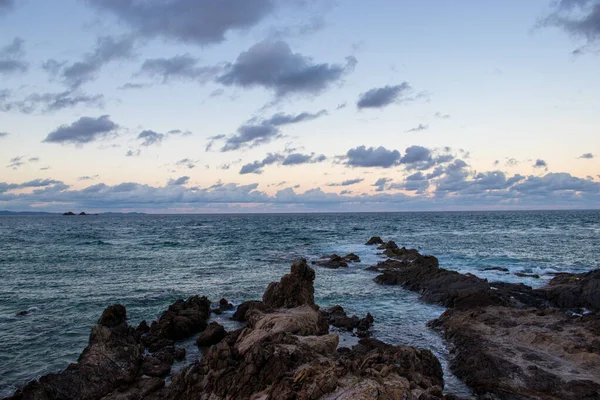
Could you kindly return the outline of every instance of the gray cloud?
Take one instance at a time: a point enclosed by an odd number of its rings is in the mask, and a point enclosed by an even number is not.
[[[283,155],[270,153],[261,161],[255,161],[251,163],[243,165],[239,173],[242,174],[250,174],[248,173],[260,174],[263,172],[262,169],[265,166],[273,164],[279,162],[283,159]]]
[[[589,44],[600,41],[600,4],[594,0],[561,0],[553,12],[542,21],[542,24],[546,26],[553,26],[561,28],[566,32],[574,36],[585,38]],[[577,49],[575,53],[581,52],[583,49]]]
[[[593,159],[594,157],[595,156],[591,153],[585,153],[578,157],[578,158],[583,159]]]
[[[121,21],[127,24],[140,35],[148,37],[160,37],[192,44],[205,45],[225,41],[225,35],[228,31],[246,29],[255,25],[274,10],[274,2],[270,0],[208,0],[204,1],[190,0],[153,1],[117,0],[86,0],[91,4],[114,15]]]
[[[378,192],[384,191],[388,183],[392,181],[392,179],[388,178],[379,178],[372,186],[376,187]]]
[[[402,82],[401,84],[393,86],[387,86],[379,88],[374,88],[360,94],[357,104],[357,109],[370,108],[383,108],[391,104],[408,100],[403,96],[411,90],[411,86],[406,82]]]
[[[420,124],[416,127],[412,128],[408,130],[405,131],[407,132],[418,132],[426,130],[429,128],[429,125]]]
[[[130,82],[118,87],[119,90],[126,90],[141,89],[153,86],[150,84],[138,83],[134,83]]]
[[[537,159],[533,166],[535,168],[547,168],[547,162],[541,159]]]
[[[207,147],[207,151],[211,149],[215,140],[225,139],[225,143],[221,149],[222,152],[237,150],[244,147],[255,147],[259,145],[268,143],[283,136],[280,129],[281,126],[313,120],[328,113],[324,109],[314,114],[305,112],[295,115],[279,113],[265,120],[260,120],[253,118],[238,128],[235,134],[228,136],[220,135],[212,137]]]
[[[104,36],[97,39],[96,47],[92,52],[85,55],[82,60],[69,65],[53,60],[48,60],[44,65],[44,69],[54,75],[59,75],[67,84],[73,88],[78,87],[84,83],[94,80],[102,67],[111,62],[120,60],[133,58],[134,42],[134,37],[121,37],[117,38],[110,36]]]
[[[142,140],[142,146],[150,146],[156,144],[160,144],[163,140],[172,135],[188,135],[192,133],[188,131],[183,131],[176,129],[177,130],[172,130],[165,133],[159,133],[152,130],[145,130],[139,133],[137,137],[138,140]]]
[[[326,185],[332,187],[345,186],[350,186],[364,181],[364,179],[360,178],[355,178],[357,179],[352,179],[341,181],[343,182],[335,183],[330,183]]]
[[[89,95],[81,93],[76,90],[71,89],[62,92],[52,93],[33,93],[23,99],[17,100],[12,98],[12,94],[8,91],[4,91],[4,95],[0,94],[0,111],[6,112],[15,111],[28,114],[38,111],[47,113],[57,111],[82,105],[81,106],[102,108],[104,104],[104,95]]]
[[[389,150],[382,146],[376,148],[372,147],[367,148],[363,145],[349,150],[342,158],[345,160],[344,164],[353,167],[375,167],[388,168],[399,165],[401,157],[400,152],[396,150]]]
[[[450,119],[450,115],[446,114],[443,114],[439,111],[435,113],[434,116],[439,119]]]
[[[86,181],[95,180],[100,176],[96,174],[97,175],[89,176],[81,176],[76,179],[79,181]]]
[[[166,83],[173,79],[188,80],[193,80],[203,83],[215,77],[222,71],[222,67],[218,66],[198,66],[199,60],[187,54],[174,56],[170,58],[163,58],[149,59],[144,62],[141,67],[140,74],[144,74],[153,77],[157,77],[161,78],[163,83]]]
[[[168,185],[184,185],[188,183],[190,179],[190,177],[188,176],[182,176],[176,179],[170,179],[168,183]]]
[[[192,169],[196,167],[197,162],[198,161],[187,158],[185,158],[180,160],[175,163],[176,166],[181,168],[184,167],[188,169]]]
[[[15,3],[15,0],[0,0],[0,16],[1,16],[11,10],[12,10],[13,7]]]
[[[133,150],[134,149],[131,149],[127,151],[125,155],[127,157],[136,157],[140,155],[141,154],[141,150],[137,149]]]
[[[115,134],[119,126],[111,120],[107,114],[96,118],[90,117],[82,117],[76,121],[69,125],[62,125],[55,130],[49,133],[47,137],[42,141],[48,143],[55,143],[80,145],[98,140],[103,139]]]
[[[10,133],[4,132],[0,132],[0,138],[6,137],[6,136],[10,135]]]
[[[311,163],[317,163],[322,162],[326,160],[326,156],[321,154],[322,155],[315,155],[314,153],[308,154],[295,153],[291,153],[286,156],[282,161],[282,165],[286,166],[291,165],[297,165]]]
[[[224,73],[217,78],[217,82],[227,86],[237,86],[245,88],[260,87],[273,91],[277,97],[281,97],[292,94],[318,94],[334,83],[339,81],[347,73],[352,71],[357,61],[354,57],[347,57],[346,65],[325,63],[317,64],[310,58],[298,53],[293,53],[287,42],[279,41],[271,41],[267,40],[254,45],[246,51],[241,53],[235,62],[225,67]]]
[[[0,48],[0,74],[25,73],[28,69],[29,64],[21,59],[24,54],[23,46],[24,40],[16,36],[10,44]]]

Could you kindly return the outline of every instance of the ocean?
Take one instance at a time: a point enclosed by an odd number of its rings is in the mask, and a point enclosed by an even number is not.
[[[440,335],[426,327],[426,322],[443,313],[444,307],[421,302],[416,294],[395,286],[379,286],[372,281],[376,274],[364,269],[382,259],[373,246],[364,246],[365,242],[374,235],[437,257],[441,267],[474,274],[492,281],[522,282],[535,287],[541,286],[551,278],[553,272],[583,272],[600,267],[600,211],[509,211],[503,212],[439,212],[417,213],[194,215],[85,216],[0,216],[0,397],[9,395],[19,386],[41,375],[61,370],[76,359],[87,343],[91,327],[109,304],[119,303],[126,305],[131,325],[156,318],[172,301],[195,294],[204,295],[216,302],[223,296],[235,304],[252,299],[260,299],[267,285],[288,272],[291,262],[298,257],[313,259],[333,253],[344,255],[350,252],[358,254],[362,261],[344,269],[332,270],[316,266],[315,301],[324,307],[340,304],[351,314],[362,316],[369,312],[375,317],[374,336],[391,344],[415,346],[432,350],[443,364],[447,391],[468,395],[468,389],[447,369],[448,350]],[[507,267],[510,272],[482,271],[489,267]],[[541,278],[517,277],[515,272],[538,274]],[[341,345],[351,345],[354,339],[345,334]],[[235,327],[226,314],[218,318],[231,327]],[[188,359],[200,356],[199,351],[189,351]],[[30,311],[24,316],[15,316],[22,311]],[[190,341],[183,344],[191,350]]]

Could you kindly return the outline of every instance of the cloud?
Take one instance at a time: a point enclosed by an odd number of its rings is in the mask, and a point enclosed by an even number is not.
[[[452,117],[448,114],[442,114],[441,112],[437,112],[433,115],[437,118],[440,119],[449,119]]]
[[[391,104],[409,100],[402,97],[411,90],[411,86],[406,82],[402,82],[401,84],[393,86],[387,86],[378,88],[374,88],[360,94],[357,104],[357,109],[370,108],[383,108]]]
[[[281,164],[285,166],[292,165],[297,165],[311,163],[318,163],[326,160],[326,155],[320,155],[316,156],[314,153],[308,154],[295,153],[291,153],[286,156],[283,160]]]
[[[10,135],[10,133],[4,132],[0,132],[0,138],[6,137],[6,136]]]
[[[152,38],[163,38],[190,44],[203,45],[219,43],[225,40],[226,33],[232,30],[241,30],[249,28],[257,24],[274,10],[274,0],[207,0],[201,1],[191,0],[152,1],[120,0],[87,0],[88,3],[113,14],[121,21],[130,26],[137,34]]]
[[[547,162],[541,159],[537,159],[535,163],[533,165],[534,168],[547,168]]]
[[[254,118],[239,127],[236,133],[228,136],[220,135],[211,137],[207,147],[207,151],[211,149],[215,140],[225,139],[225,143],[221,149],[222,152],[237,150],[244,147],[255,147],[272,141],[283,136],[280,129],[281,126],[307,121],[313,120],[327,114],[326,110],[322,110],[314,114],[305,112],[295,115],[278,113],[267,119],[261,120]]]
[[[61,92],[53,93],[33,93],[20,100],[16,100],[12,99],[12,94],[8,91],[4,91],[4,95],[0,94],[0,111],[7,112],[16,111],[28,114],[38,111],[48,113],[74,107],[81,105],[89,107],[93,107],[102,108],[104,104],[104,95],[88,95],[72,89]]]
[[[143,141],[141,144],[144,146],[150,146],[156,144],[160,144],[163,140],[169,136],[174,135],[188,135],[192,133],[188,131],[183,131],[176,129],[178,130],[172,130],[165,133],[159,133],[152,130],[144,130],[138,134],[137,139]]]
[[[24,54],[23,46],[24,42],[23,38],[15,37],[10,44],[0,48],[0,74],[24,73],[28,70],[29,64],[21,59]],[[0,6],[0,8],[0,14],[2,11]]]
[[[147,59],[141,66],[140,73],[148,76],[161,78],[163,83],[166,83],[173,79],[197,81],[203,83],[215,77],[218,73],[222,71],[222,67],[216,66],[198,66],[199,60],[187,54],[183,54],[168,58]]]
[[[561,0],[551,14],[546,17],[541,23],[541,25],[559,27],[572,36],[585,38],[589,44],[600,42],[600,4],[594,0]],[[577,49],[574,53],[579,53],[583,49]]]
[[[133,83],[129,82],[117,88],[120,90],[127,90],[140,89],[147,88],[152,86],[151,84],[137,83]]]
[[[127,157],[136,157],[140,155],[141,154],[141,150],[137,149],[133,150],[131,149],[127,151],[125,155]]]
[[[375,167],[388,168],[399,165],[401,157],[400,152],[396,150],[389,150],[382,146],[376,148],[372,147],[367,148],[364,145],[348,150],[345,156],[340,157],[345,160],[344,164],[351,167]]]
[[[386,187],[388,183],[392,181],[392,179],[388,178],[379,178],[372,186],[376,187],[376,191],[380,192],[385,190]]]
[[[95,180],[100,176],[96,174],[97,175],[89,176],[81,176],[76,179],[79,181],[86,181]]]
[[[578,157],[578,158],[583,159],[593,159],[594,157],[595,156],[591,153],[585,153]]]
[[[0,16],[2,16],[4,14],[9,12],[13,7],[15,3],[15,0],[0,0]]]
[[[261,161],[256,161],[243,165],[240,170],[239,174],[250,174],[248,173],[260,174],[263,172],[262,169],[265,166],[273,164],[281,161],[284,157],[279,154],[270,153]]]
[[[168,185],[184,185],[188,183],[190,179],[190,177],[188,176],[182,176],[176,179],[170,179],[168,183]]]
[[[120,60],[133,58],[134,42],[134,38],[131,36],[118,37],[108,36],[98,37],[94,50],[84,56],[82,60],[68,65],[59,62],[55,60],[49,60],[44,64],[44,68],[53,75],[59,75],[67,84],[73,88],[78,87],[84,83],[94,80],[102,67],[111,62]]]
[[[514,167],[518,165],[519,163],[519,161],[517,159],[513,158],[507,158],[505,164],[508,167]]]
[[[341,181],[343,182],[335,183],[330,183],[326,185],[332,187],[343,186],[349,186],[360,183],[361,182],[365,180],[361,178],[355,178],[357,179],[352,179]]]
[[[187,158],[185,158],[180,160],[175,163],[176,166],[181,168],[184,167],[188,169],[192,169],[196,167],[196,164],[197,162],[198,161]]]
[[[46,143],[55,143],[80,145],[102,139],[106,138],[112,135],[116,135],[116,131],[120,127],[110,119],[108,115],[103,115],[97,118],[89,117],[82,117],[76,121],[69,125],[62,125],[50,133],[43,141]]]
[[[287,42],[266,40],[256,44],[240,54],[235,62],[225,67],[225,71],[216,80],[220,83],[227,86],[236,86],[244,88],[260,87],[273,91],[278,98],[294,94],[305,94],[314,95],[320,93],[334,83],[340,81],[345,74],[352,71],[357,62],[354,57],[347,57],[345,64],[314,63],[312,59],[299,53],[293,53]]]
[[[406,132],[418,132],[426,130],[429,128],[429,125],[419,124],[418,126],[405,131]]]

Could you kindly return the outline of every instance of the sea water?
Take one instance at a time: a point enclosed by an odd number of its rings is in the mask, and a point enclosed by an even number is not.
[[[417,294],[396,286],[379,286],[372,281],[376,273],[364,269],[382,260],[375,247],[363,245],[373,235],[437,257],[442,267],[494,280],[519,282],[538,287],[548,281],[554,272],[583,272],[600,267],[600,211],[533,211],[525,212],[358,213],[354,214],[158,215],[120,216],[0,216],[0,397],[9,395],[18,387],[39,376],[60,370],[75,361],[86,345],[91,328],[107,305],[118,303],[126,305],[131,325],[155,318],[176,299],[198,294],[217,302],[223,296],[235,304],[252,299],[260,299],[267,285],[289,271],[290,263],[299,256],[314,260],[323,255],[357,253],[363,262],[350,264],[350,268],[332,270],[316,266],[315,301],[322,306],[342,305],[350,315],[364,316],[368,311],[375,317],[374,336],[389,343],[431,349],[443,364],[447,391],[468,395],[468,389],[448,370],[448,348],[439,334],[426,327],[426,323],[444,312],[443,307],[422,302]],[[538,274],[540,279],[517,277],[514,272]],[[483,271],[488,267],[505,267],[511,272]],[[341,345],[353,345],[353,338],[344,334]],[[199,357],[198,351],[189,353],[188,358]],[[28,311],[26,316],[15,316],[22,311]]]

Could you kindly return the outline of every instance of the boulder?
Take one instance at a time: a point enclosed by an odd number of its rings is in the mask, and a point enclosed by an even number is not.
[[[378,236],[372,236],[366,243],[366,245],[379,245],[384,243],[384,241]]]
[[[269,285],[263,295],[263,302],[266,307],[271,308],[291,308],[304,305],[315,306],[314,299],[314,287],[315,271],[307,265],[306,259],[300,259],[293,262],[290,273],[283,276],[279,282],[274,282]]]
[[[353,253],[350,253],[343,257],[345,261],[350,262],[361,262],[360,257],[357,255]]]
[[[370,313],[367,313],[365,317],[361,319],[354,315],[349,317],[341,306],[337,305],[325,310],[320,311],[324,319],[329,325],[348,331],[353,332],[356,328],[357,332],[357,336],[365,337],[370,335],[369,329],[373,325],[374,319]]]
[[[200,347],[204,347],[211,346],[218,343],[226,336],[226,332],[223,326],[216,322],[212,322],[200,335],[196,340],[196,345]]]
[[[251,310],[255,309],[259,309],[263,310],[267,308],[262,301],[256,300],[250,300],[243,303],[239,305],[234,313],[231,318],[234,320],[241,322],[246,322],[246,314]]]
[[[600,268],[586,273],[578,274],[558,274],[549,282],[548,286],[542,289],[549,301],[557,307],[570,309],[583,308],[596,312],[600,312]]]
[[[348,266],[347,260],[343,258],[336,254],[321,257],[319,260],[312,261],[312,264],[332,269],[343,268],[347,268]]]
[[[509,268],[499,267],[495,266],[497,267],[489,267],[483,268],[483,271],[496,271],[505,272],[509,272]]]

